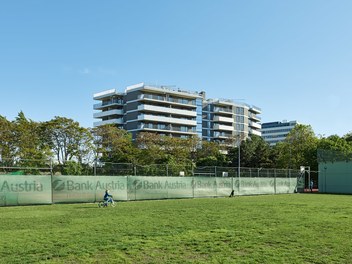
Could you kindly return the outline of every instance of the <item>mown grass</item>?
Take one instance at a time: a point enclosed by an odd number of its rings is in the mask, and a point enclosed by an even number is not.
[[[249,196],[230,198],[147,201],[118,203],[115,208],[98,208],[96,204],[83,204],[12,207],[0,208],[0,263],[7,263],[352,263],[352,196],[308,194],[287,195]]]

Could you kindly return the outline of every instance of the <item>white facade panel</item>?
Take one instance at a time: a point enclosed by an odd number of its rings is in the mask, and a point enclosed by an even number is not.
[[[186,116],[195,117],[197,116],[197,113],[195,111],[191,111],[178,109],[167,107],[162,107],[150,105],[144,104],[139,106],[138,105],[138,110],[141,111],[145,110],[146,111],[150,111],[163,113],[174,114],[182,115]]]
[[[145,120],[157,122],[168,123],[179,124],[181,125],[196,126],[196,120],[192,120],[173,118],[160,116],[144,114],[142,114],[138,116],[138,120],[140,121]]]
[[[215,116],[213,120],[216,122],[221,122],[234,123],[234,119],[232,118],[220,116]]]
[[[233,126],[229,126],[216,124],[215,123],[214,128],[215,130],[219,130],[232,131],[234,130]]]

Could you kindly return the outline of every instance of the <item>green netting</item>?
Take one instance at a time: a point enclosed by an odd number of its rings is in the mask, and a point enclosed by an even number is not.
[[[81,203],[102,201],[105,190],[109,189],[115,200],[119,201],[134,200],[181,198],[216,197],[228,197],[233,189],[235,195],[267,194],[284,193],[293,193],[297,187],[297,178],[279,177],[243,177],[239,178],[231,177],[170,177],[162,176],[158,177],[146,176],[18,176],[0,175],[0,206],[13,205],[36,204],[65,203]]]
[[[43,204],[52,204],[51,178],[47,176],[28,176],[0,175],[0,206],[15,205]]]
[[[56,203],[87,202],[94,202],[102,200],[106,189],[109,189],[115,200],[127,200],[127,176],[53,176],[52,189],[53,187],[53,202]]]

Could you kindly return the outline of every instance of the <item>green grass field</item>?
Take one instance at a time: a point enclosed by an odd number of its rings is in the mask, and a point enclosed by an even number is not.
[[[230,198],[193,199],[129,202],[118,203],[115,208],[98,208],[96,204],[82,204],[12,207],[0,207],[0,263],[7,263],[352,263],[352,196],[308,194],[248,196]]]

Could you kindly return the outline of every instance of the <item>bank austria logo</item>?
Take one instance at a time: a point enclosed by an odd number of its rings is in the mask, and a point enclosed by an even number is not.
[[[65,188],[65,182],[62,180],[58,180],[60,179],[53,181],[52,186],[55,191],[63,191]]]
[[[134,180],[132,184],[135,190],[137,190],[141,189],[143,185],[142,186],[142,181],[138,180]]]

